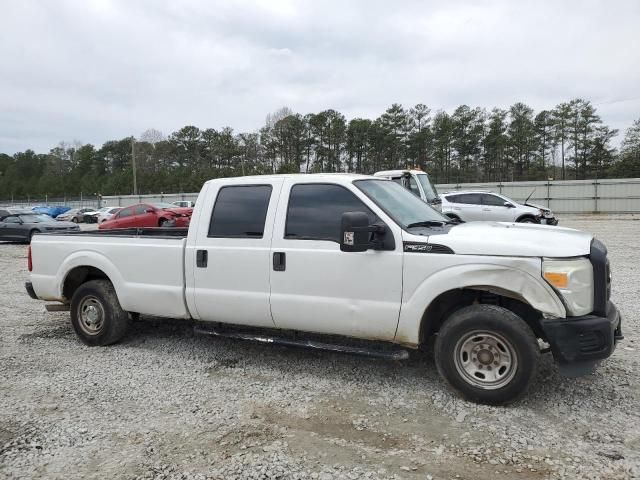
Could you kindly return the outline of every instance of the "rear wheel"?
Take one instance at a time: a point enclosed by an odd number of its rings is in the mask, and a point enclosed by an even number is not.
[[[524,395],[536,373],[540,354],[540,349],[533,331],[519,316],[507,309],[493,305],[473,305],[458,310],[447,319],[437,336],[435,348],[435,360],[440,374],[452,387],[468,400],[495,405],[511,403]]]
[[[115,343],[123,338],[129,325],[129,315],[120,306],[116,293],[111,283],[107,280],[92,280],[81,285],[74,293],[71,302],[71,322],[74,330],[84,344],[91,346],[103,346]]]
[[[79,221],[77,217],[73,217],[71,221],[74,223],[78,223]]]

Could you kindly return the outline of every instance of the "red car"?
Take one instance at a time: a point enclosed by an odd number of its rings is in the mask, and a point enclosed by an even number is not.
[[[147,204],[139,204],[127,207],[120,210],[110,219],[99,224],[99,229],[110,229],[140,227],[188,227],[191,219],[193,208],[182,208],[166,203],[151,203]]]

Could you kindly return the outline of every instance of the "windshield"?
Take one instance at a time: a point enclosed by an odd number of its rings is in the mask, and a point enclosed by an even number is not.
[[[373,180],[360,180],[354,181],[354,184],[395,221],[401,226],[406,229],[411,225],[425,222],[450,223],[450,219],[434,209],[410,192],[398,184],[392,181],[372,179]]]
[[[430,177],[425,173],[420,174],[415,175],[422,187],[424,191],[426,200],[431,201],[438,197],[438,194],[435,185],[431,182]]]
[[[23,222],[28,223],[47,223],[54,222],[54,220],[50,217],[48,215],[40,214],[34,215],[36,214],[30,214],[28,215],[19,215],[19,217]]]

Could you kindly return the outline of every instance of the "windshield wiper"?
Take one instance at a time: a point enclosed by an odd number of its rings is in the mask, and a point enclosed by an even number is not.
[[[442,226],[446,224],[453,224],[454,222],[442,220],[443,221],[437,220],[425,220],[423,221],[415,222],[408,225],[407,224],[407,228],[418,227],[440,226]]]

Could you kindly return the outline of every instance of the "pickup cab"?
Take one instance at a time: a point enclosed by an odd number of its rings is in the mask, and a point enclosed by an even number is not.
[[[188,229],[150,228],[35,235],[28,254],[30,280],[25,287],[32,298],[63,303],[51,305],[52,309],[69,309],[74,330],[86,345],[109,345],[123,338],[130,320],[140,314],[194,320],[200,331],[217,335],[399,358],[433,340],[436,367],[448,384],[468,400],[502,405],[522,396],[535,376],[541,354],[550,351],[563,372],[573,375],[589,373],[598,362],[610,355],[622,337],[620,313],[609,299],[611,276],[605,246],[586,232],[531,224],[484,222],[455,224],[392,180],[359,175],[321,174],[241,177],[210,180],[203,186]]]
[[[399,184],[436,209],[440,210],[441,201],[436,188],[428,174],[420,169],[415,168],[411,169],[390,170],[375,172],[374,175],[376,177],[389,179]]]

